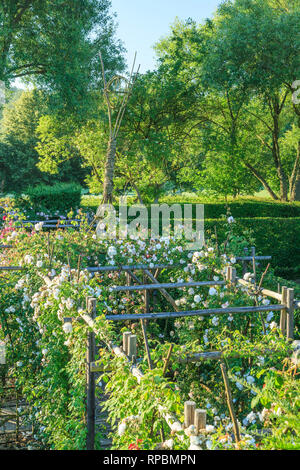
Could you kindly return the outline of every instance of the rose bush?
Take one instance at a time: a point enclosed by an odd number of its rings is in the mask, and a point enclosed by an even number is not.
[[[195,352],[222,351],[229,370],[234,405],[241,431],[240,448],[275,448],[286,444],[285,433],[290,437],[289,446],[296,449],[299,444],[299,428],[292,423],[299,410],[299,401],[289,408],[286,403],[298,387],[297,376],[281,374],[282,362],[289,354],[289,347],[279,330],[279,313],[193,317],[151,321],[146,325],[154,370],[149,370],[140,322],[107,322],[105,314],[140,313],[144,311],[143,294],[138,291],[130,293],[112,291],[113,285],[126,285],[126,275],[119,271],[91,274],[85,268],[103,265],[146,264],[150,268],[159,263],[174,265],[174,269],[162,270],[159,278],[161,282],[222,281],[225,267],[229,265],[238,266],[235,258],[243,252],[245,240],[234,235],[233,221],[228,222],[228,235],[226,244],[218,246],[213,238],[198,253],[184,250],[184,241],[173,238],[116,240],[100,240],[83,225],[80,231],[74,229],[45,232],[42,227],[20,227],[21,216],[8,205],[3,210],[2,242],[13,247],[1,253],[1,265],[21,266],[23,270],[1,273],[0,339],[6,342],[9,373],[14,379],[17,388],[29,405],[25,417],[34,428],[33,437],[40,447],[56,449],[84,449],[86,444],[85,397],[85,352],[88,327],[81,317],[86,311],[86,297],[91,296],[97,299],[96,338],[99,349],[98,355],[105,367],[99,381],[106,386],[107,399],[103,407],[112,426],[113,449],[230,449],[235,447],[232,425],[227,407],[219,361],[184,364],[182,360]],[[270,301],[242,287],[226,285],[168,290],[181,310],[186,310],[265,304]],[[182,422],[184,402],[192,398],[199,408],[206,408],[208,417],[207,430],[197,437],[194,429],[180,430],[168,425],[163,414],[167,412],[176,415]],[[137,335],[139,368],[145,376],[140,380],[131,374],[131,364],[113,355],[107,346],[112,343],[121,345],[123,332],[128,330]],[[171,308],[161,295],[153,293],[150,304],[154,311],[167,311]],[[167,374],[163,376],[164,359],[172,342],[174,346]],[[269,388],[269,373],[273,370],[278,376],[276,393]],[[278,421],[278,407],[281,411],[281,422],[288,420],[288,432]],[[96,447],[100,446],[100,434],[96,438]],[[286,405],[277,403],[278,396]],[[100,395],[103,389],[100,385],[97,390]]]

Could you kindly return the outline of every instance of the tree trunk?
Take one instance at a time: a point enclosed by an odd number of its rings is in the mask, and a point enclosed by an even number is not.
[[[133,187],[136,192],[139,203],[142,205],[144,204],[141,194],[137,186],[134,182],[131,181],[131,183]]]
[[[298,142],[298,145],[297,154],[292,174],[290,180],[290,201],[295,201],[300,200],[300,142]]]
[[[290,200],[291,202],[300,201],[300,171],[298,174],[298,177],[293,187],[293,189],[290,196]]]
[[[117,139],[113,138],[109,141],[108,145],[105,169],[104,183],[102,204],[111,204],[113,200],[114,178],[114,173],[116,154],[116,140]]]
[[[269,193],[274,200],[278,200],[279,199],[278,197],[268,184],[261,174],[251,165],[249,163],[245,163],[245,165],[252,173],[262,184],[263,186]]]
[[[280,111],[281,113],[278,97],[276,97],[272,101],[273,110],[272,108],[273,127],[273,134],[272,138],[273,142],[272,150],[273,158],[275,165],[278,177],[280,184],[280,198],[283,202],[288,200],[288,178],[282,166],[281,159],[279,142],[280,134],[279,125]]]

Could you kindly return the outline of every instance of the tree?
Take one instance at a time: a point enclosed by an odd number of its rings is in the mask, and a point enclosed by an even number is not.
[[[180,182],[179,173],[188,165],[186,124],[192,115],[193,96],[191,87],[188,87],[172,73],[169,77],[167,70],[162,68],[156,71],[137,76],[118,135],[118,145],[116,149],[113,183],[116,190],[134,189],[140,202],[157,200],[167,181]],[[86,178],[91,189],[103,190],[105,177],[105,164],[107,160],[107,142],[111,139],[108,129],[109,119],[113,120],[118,113],[120,100],[124,98],[121,94],[110,94],[110,102],[113,106],[111,116],[106,114],[106,102],[94,94],[94,111],[87,122],[75,124],[71,117],[63,120],[49,116],[41,118],[38,128],[40,139],[37,147],[40,157],[39,167],[44,171],[57,172],[62,161],[80,156],[85,167],[90,169],[91,175]]]
[[[215,24],[215,30],[207,44],[212,54],[206,56],[204,67],[210,84],[217,90],[224,89],[235,92],[239,89],[247,92],[250,97],[260,98],[267,107],[269,116],[262,119],[272,136],[272,141],[268,145],[280,186],[280,199],[288,200],[289,183],[290,179],[284,167],[280,150],[281,128],[281,117],[285,106],[291,98],[292,84],[297,78],[300,70],[300,61],[299,57],[300,41],[299,28],[300,14],[299,5],[289,9],[283,8],[286,2],[280,2],[281,8],[275,8],[266,0],[236,0],[224,3],[219,9]],[[251,172],[259,179],[257,168],[248,165]]]
[[[107,81],[101,53],[100,55],[103,81],[104,85],[104,96],[107,108],[108,115],[109,135],[105,166],[105,172],[103,186],[103,193],[102,204],[112,203],[113,199],[114,177],[114,173],[117,145],[117,139],[127,106],[138,72],[134,78],[135,58],[129,79],[126,78],[119,75],[114,76],[110,81]],[[121,100],[115,99],[116,103],[114,105],[112,102],[114,95],[121,96]]]
[[[193,173],[193,178],[198,188],[207,188],[215,193],[220,192],[225,195],[234,195],[247,191],[246,182],[248,182],[248,193],[252,192],[258,186],[249,175],[249,171],[242,162],[241,156],[247,152],[248,143],[244,136],[244,130],[241,125],[244,119],[244,110],[249,98],[243,89],[232,90],[228,87],[215,87],[208,73],[206,62],[212,52],[208,45],[211,38],[215,33],[215,27],[210,20],[204,25],[197,26],[193,20],[182,22],[176,21],[172,28],[171,35],[159,42],[156,46],[160,62],[180,76],[190,94],[193,102],[189,104],[191,112],[190,117],[185,126],[185,133],[189,140],[194,152],[191,163],[193,169],[198,171]],[[195,181],[195,174],[197,174],[197,181]]]
[[[75,108],[79,106],[84,106],[89,88],[100,83],[100,68],[96,58],[101,49],[106,69],[112,74],[123,66],[121,54],[123,50],[121,44],[113,38],[115,28],[110,12],[110,0],[104,0],[24,0],[2,0],[0,6],[0,80],[8,84],[19,77],[33,81],[39,86],[52,91],[52,96],[54,103],[62,107],[67,102]],[[55,99],[58,92],[59,98]]]
[[[40,171],[37,166],[39,156],[35,148],[39,139],[36,134],[36,129],[42,116],[49,112],[49,98],[43,91],[34,89],[30,91],[23,91],[19,97],[4,106],[3,114],[3,118],[0,123],[1,161],[1,185],[2,191],[22,191],[29,185],[43,183],[52,183],[58,181],[70,181],[70,180],[82,182],[84,175],[81,169],[78,161],[67,162],[60,166],[59,174],[52,178],[48,175]]]

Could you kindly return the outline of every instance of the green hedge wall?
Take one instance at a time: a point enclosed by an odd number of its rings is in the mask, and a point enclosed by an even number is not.
[[[267,217],[265,218],[276,217],[288,218],[295,217],[300,217],[300,205],[298,204],[266,202],[244,202],[233,202],[228,204],[231,214],[234,218],[238,218]],[[205,203],[205,218],[212,219],[221,218],[223,214],[226,214],[226,208],[224,204],[218,203]]]
[[[300,203],[288,203],[261,201],[237,201],[228,203],[231,214],[234,218],[271,217],[280,217],[285,218],[296,217],[300,217]],[[227,214],[227,206],[222,202],[203,202],[204,203],[205,218],[210,219],[218,219]],[[98,198],[82,198],[82,205],[85,209],[96,210],[100,202]],[[188,202],[181,201],[180,203],[174,202],[172,203],[174,204],[180,204],[183,209],[184,204],[193,204],[193,216],[196,217],[196,208],[195,206],[196,202]],[[116,204],[115,207],[118,211],[118,207]],[[145,205],[149,210],[150,206]],[[201,200],[197,203],[202,204]],[[172,201],[167,203],[171,205]]]
[[[300,203],[293,204],[287,203],[260,201],[239,201],[229,203],[231,213],[236,220],[236,225],[238,233],[242,234],[245,230],[251,230],[255,239],[255,244],[258,252],[263,255],[272,255],[272,265],[277,275],[290,279],[300,278]],[[222,203],[217,202],[215,203],[205,203],[205,212],[204,216],[206,233],[213,232],[216,225],[219,239],[221,242],[225,237],[225,231],[228,227],[226,219],[221,219],[222,216],[226,215],[226,206]],[[90,208],[95,210],[95,206],[91,205]],[[194,207],[193,217],[195,217],[195,205]],[[84,203],[86,210],[88,206]],[[173,214],[171,214],[171,221],[173,218]],[[118,211],[118,206],[115,206]]]
[[[255,239],[255,244],[259,253],[263,255],[271,255],[272,259],[271,263],[277,275],[289,279],[293,279],[300,278],[300,218],[240,218],[236,223],[236,231],[241,234],[246,230],[251,230]],[[225,236],[225,225],[224,220],[209,219],[205,219],[205,233],[213,232],[216,225],[220,241],[224,240]]]
[[[69,211],[72,209],[76,209],[80,207],[81,195],[81,186],[74,183],[59,183],[52,186],[40,185],[28,188],[25,193],[28,197],[30,206],[31,205],[34,210],[45,210],[50,212],[54,212],[58,211],[62,212]]]

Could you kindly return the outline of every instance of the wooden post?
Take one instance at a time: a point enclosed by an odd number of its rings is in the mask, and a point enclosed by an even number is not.
[[[287,288],[287,339],[289,340],[293,340],[294,338],[294,289],[289,288],[288,290]]]
[[[148,340],[146,329],[146,321],[142,319],[141,320],[141,326],[143,334],[144,341],[147,357],[149,369],[152,370],[153,368],[150,352]],[[144,306],[145,313],[149,313],[149,292],[148,290],[144,290],[144,294],[145,308]],[[143,275],[143,282],[145,282],[145,275]]]
[[[163,375],[164,377],[166,373],[169,365],[169,363],[171,356],[174,345],[172,344],[171,344],[168,351],[166,359],[164,359]]]
[[[197,432],[198,433],[206,429],[206,418],[207,414],[206,410],[200,409],[196,409],[194,415],[194,422]]]
[[[132,279],[129,273],[128,272],[124,273],[126,274],[126,282],[129,287],[131,285],[131,281]],[[128,291],[127,290],[127,294],[128,298],[130,296],[130,292]]]
[[[87,341],[87,352],[86,359],[87,363],[86,368],[86,380],[87,402],[87,435],[86,444],[87,450],[94,450],[95,444],[95,374],[91,370],[91,363],[95,361],[95,336],[93,332],[88,332]],[[96,309],[96,304],[97,300],[93,298],[89,297],[86,299],[87,303],[87,309],[91,317],[95,319]]]
[[[254,277],[254,282],[256,286],[256,258],[255,260],[256,255],[256,251],[255,247],[253,247],[251,248],[252,256],[253,271]]]
[[[184,427],[187,428],[192,425],[194,424],[194,418],[196,405],[195,402],[191,401],[186,401],[184,404]]]
[[[124,353],[128,356],[128,349],[129,349],[128,345],[129,341],[129,337],[131,336],[131,332],[128,331],[123,333],[123,346],[122,348]]]
[[[281,309],[280,322],[280,329],[283,335],[287,334],[286,333],[287,314],[287,311],[285,307],[282,311]],[[286,306],[287,304],[287,288],[288,287],[284,286],[282,288],[282,299],[281,303]]]
[[[240,438],[240,434],[238,424],[233,405],[230,386],[227,374],[226,367],[224,362],[220,362],[222,363],[220,365],[222,374],[225,387],[226,396],[227,402],[228,407],[233,425],[234,434],[237,445],[239,446]]]
[[[16,405],[15,409],[16,417],[16,440],[18,443],[20,435],[19,434],[20,430],[20,426],[19,411],[18,412],[19,404],[19,394],[17,388],[16,391]]]
[[[128,338],[128,356],[131,361],[135,358],[137,357],[137,339],[136,335],[130,335]]]
[[[247,270],[247,261],[245,260],[244,259],[242,263],[243,265],[243,277],[246,274]],[[244,249],[244,255],[247,256],[248,254],[248,249],[246,246]]]
[[[141,319],[141,324],[143,335],[147,357],[149,368],[151,371],[153,368],[152,360],[151,358],[149,346],[148,341],[147,333],[146,331],[145,320]]]
[[[229,266],[227,266],[226,269],[226,277],[225,275],[226,279],[226,282],[230,282],[230,271],[231,267]]]
[[[237,277],[236,268],[232,267],[230,267],[229,270],[229,278],[230,284],[231,286],[235,285],[237,281]]]

